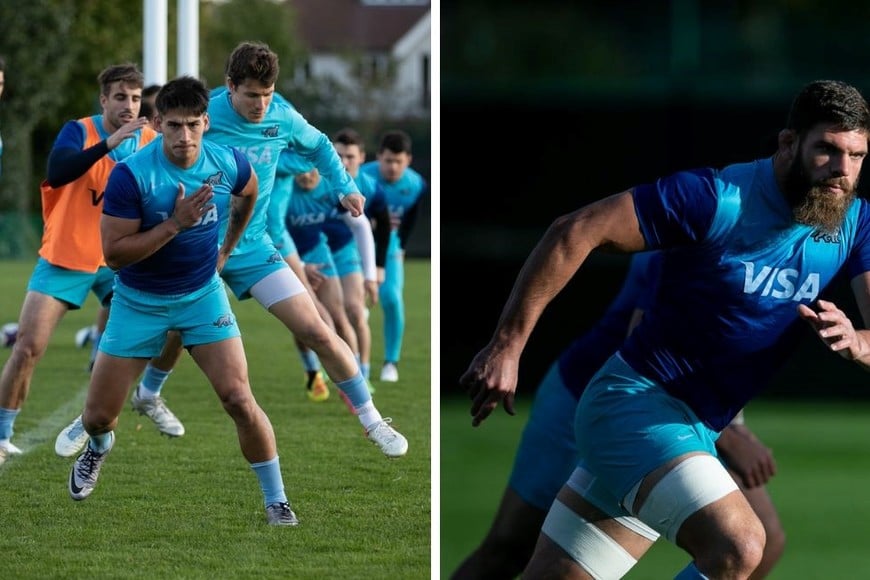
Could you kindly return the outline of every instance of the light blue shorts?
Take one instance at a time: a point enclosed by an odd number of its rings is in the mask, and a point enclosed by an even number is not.
[[[101,305],[108,306],[111,299],[115,273],[112,269],[105,266],[99,268],[95,273],[91,273],[68,269],[53,265],[40,256],[36,264],[28,284],[27,290],[41,293],[50,296],[67,303],[68,307],[73,310],[80,309],[87,297],[89,291],[94,293]]]
[[[320,264],[320,273],[327,277],[337,277],[337,273],[335,264],[327,242],[325,237],[321,236],[320,240],[316,246],[302,255],[303,262],[310,264]]]
[[[574,436],[574,419],[577,400],[564,384],[559,369],[559,364],[555,361],[537,388],[529,419],[524,428],[511,473],[509,485],[524,501],[544,511],[548,510],[554,498],[570,476],[577,464],[577,448]]]
[[[343,277],[350,274],[358,273],[363,274],[362,264],[362,260],[355,240],[351,239],[348,243],[341,248],[337,250],[332,251],[332,257],[338,277]]]
[[[594,477],[583,495],[600,509],[612,515],[629,515],[621,506],[622,500],[635,484],[653,470],[675,457],[690,452],[705,452],[717,457],[715,445],[718,433],[703,424],[686,404],[670,395],[658,384],[638,374],[616,354],[611,357],[591,380],[577,406],[574,424],[581,466]]]
[[[282,255],[270,241],[258,245],[246,244],[246,251],[242,254],[231,254],[220,274],[221,278],[225,281],[237,299],[242,300],[250,298],[250,289],[257,283],[271,274],[284,268],[289,268]]]
[[[150,358],[159,354],[165,342],[167,330],[176,330],[180,332],[183,345],[187,347],[216,342],[240,336],[240,332],[221,278],[216,274],[201,288],[191,293],[179,295],[162,295],[145,292],[117,282],[112,300],[110,316],[98,349],[113,356],[128,358]]]

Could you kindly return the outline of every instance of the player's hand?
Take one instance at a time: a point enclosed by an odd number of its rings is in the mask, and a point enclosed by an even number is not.
[[[324,267],[324,263],[308,263],[306,262],[304,266],[305,274],[312,289],[312,290],[317,291],[324,281],[325,281],[326,277],[320,270]]]
[[[476,427],[491,414],[501,401],[507,414],[514,415],[514,398],[517,380],[518,364],[518,358],[511,355],[502,350],[497,350],[490,344],[476,355],[467,371],[463,374],[459,381],[460,385],[466,388],[469,396],[472,400],[471,413],[473,417],[472,426]]]
[[[376,305],[378,302],[378,282],[374,280],[364,280],[364,289],[366,296],[367,300],[367,304],[370,306]]]
[[[341,200],[341,204],[354,218],[362,215],[364,209],[365,197],[358,193],[351,193],[344,196]]]
[[[728,467],[745,488],[752,488],[766,484],[770,478],[776,474],[776,464],[771,450],[764,445],[745,425],[731,424],[723,430],[716,444],[719,453],[725,461]]]
[[[179,183],[175,206],[173,212],[170,217],[178,224],[181,229],[186,229],[198,223],[207,212],[214,208],[214,204],[210,202],[214,195],[212,186],[207,184],[200,186],[194,193],[189,196],[185,196],[185,189],[183,184]]]
[[[816,333],[829,349],[847,360],[855,360],[862,356],[864,346],[852,324],[848,316],[832,302],[824,300],[818,300],[815,304],[815,309],[802,304],[798,305],[798,315],[810,324]]]
[[[124,124],[108,137],[106,141],[107,146],[110,151],[114,149],[124,141],[129,138],[135,137],[135,132],[149,123],[147,117],[140,117]]]

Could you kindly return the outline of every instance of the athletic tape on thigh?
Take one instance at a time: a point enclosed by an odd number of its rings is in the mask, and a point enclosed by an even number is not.
[[[596,580],[608,580],[622,577],[636,564],[636,560],[619,544],[593,524],[589,522],[565,505],[557,498],[553,503],[543,524],[542,531]]]
[[[738,489],[737,485],[716,457],[706,454],[691,456],[669,471],[653,488],[637,513],[638,518],[673,542],[682,523],[693,513]],[[626,505],[631,507],[634,494],[630,493],[626,498]]]
[[[623,526],[637,534],[642,536],[654,543],[660,537],[658,533],[635,517],[622,515],[609,510],[602,510]],[[583,467],[578,466],[572,473],[566,485],[575,492],[589,501],[587,492],[595,481],[596,477]]]

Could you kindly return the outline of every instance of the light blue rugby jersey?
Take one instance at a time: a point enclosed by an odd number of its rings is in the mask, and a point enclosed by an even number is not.
[[[360,173],[364,173],[372,177],[384,194],[391,218],[395,220],[402,220],[406,211],[415,204],[426,189],[427,185],[425,181],[419,173],[411,167],[407,167],[400,178],[394,183],[388,183],[380,177],[378,161],[374,160],[363,164],[360,168]]]
[[[203,183],[210,183],[214,187],[213,208],[197,224],[183,231],[148,258],[120,269],[118,273],[120,279],[125,285],[156,294],[178,294],[187,293],[202,287],[215,273],[218,249],[218,230],[220,222],[226,222],[231,195],[241,193],[250,178],[252,169],[250,164],[239,151],[203,140],[200,157],[191,168],[185,169],[172,164],[163,153],[163,138],[159,135],[154,141],[116,166],[110,174],[104,198],[103,213],[111,216],[141,220],[141,231],[149,230],[169,218],[174,208],[179,182],[184,185],[186,196],[192,195]]]
[[[325,221],[335,212],[347,212],[335,199],[322,178],[316,187],[308,191],[303,190],[294,183],[292,193],[287,207],[286,222],[288,232],[296,245],[300,255],[303,255],[318,245]]]
[[[259,245],[267,234],[268,209],[277,167],[281,152],[289,146],[317,167],[323,179],[327,182],[337,202],[339,194],[357,193],[358,189],[346,171],[328,137],[310,124],[284,99],[273,97],[262,123],[251,123],[233,109],[228,91],[216,91],[210,99],[209,107],[210,127],[205,136],[206,140],[232,146],[243,152],[254,167],[259,179],[259,192],[254,214],[233,254],[245,253],[247,244]],[[227,224],[223,222],[220,234],[222,240]]]
[[[353,233],[340,215],[339,209],[335,208],[323,225],[323,231],[327,236],[328,245],[333,252],[339,250],[353,240]],[[371,175],[360,172],[354,180],[365,197],[364,212],[370,218],[385,205],[386,201],[384,195]]]
[[[867,201],[857,198],[849,209],[843,225],[835,235],[824,235],[812,227],[794,223],[791,210],[775,181],[771,157],[718,170],[709,168],[679,173],[634,189],[635,209],[649,249],[673,248],[664,254],[658,295],[621,349],[622,356],[636,371],[662,383],[667,391],[686,402],[709,427],[720,431],[777,371],[794,348],[798,330],[807,330],[797,313],[797,304],[812,304],[845,263],[849,277],[870,270],[870,219]]]

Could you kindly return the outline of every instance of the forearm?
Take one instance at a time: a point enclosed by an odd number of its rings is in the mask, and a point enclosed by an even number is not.
[[[228,256],[236,246],[244,231],[251,217],[256,200],[256,196],[233,196],[231,200],[229,217],[227,230],[224,239],[223,243],[220,249],[220,253]]]
[[[116,270],[142,260],[152,255],[164,246],[182,231],[180,224],[173,218],[169,218],[149,230],[135,233],[107,241],[104,237],[103,246],[104,257],[108,266]]]
[[[83,175],[98,161],[110,151],[105,140],[93,146],[83,150],[65,149],[53,150],[49,157],[47,171],[47,180],[50,186],[54,188],[60,187],[74,181]]]
[[[367,218],[362,215],[355,218],[351,217],[347,214],[343,214],[344,218],[353,235],[361,257],[364,279],[369,280],[376,281],[377,277],[374,240],[373,234]]]

